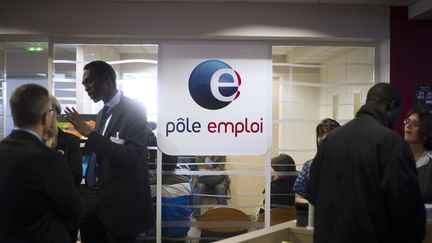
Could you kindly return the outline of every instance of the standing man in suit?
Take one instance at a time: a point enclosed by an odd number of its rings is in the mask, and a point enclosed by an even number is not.
[[[80,230],[83,243],[130,242],[136,242],[137,235],[150,227],[153,221],[147,162],[147,144],[148,128],[145,113],[140,105],[129,98],[125,97],[116,87],[116,77],[114,69],[104,61],[95,61],[85,64],[82,83],[90,98],[95,102],[102,100],[105,106],[98,114],[94,131],[80,116],[75,109],[66,108],[66,119],[73,124],[78,132],[87,137],[86,148],[93,152],[87,169],[84,211],[80,221]]]
[[[56,118],[49,100],[48,90],[38,85],[32,84],[27,84],[17,88],[13,93],[10,100],[10,105],[15,128],[10,135],[0,142],[0,242],[22,243],[65,242],[72,242],[72,236],[66,222],[77,220],[80,215],[81,203],[78,191],[72,180],[72,175],[67,163],[62,154],[47,147],[44,143],[42,137],[52,131]]]

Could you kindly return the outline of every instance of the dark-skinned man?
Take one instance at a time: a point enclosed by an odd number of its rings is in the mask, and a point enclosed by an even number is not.
[[[121,243],[137,242],[136,237],[150,227],[154,223],[151,208],[151,198],[148,179],[147,154],[147,137],[148,129],[145,111],[138,103],[123,95],[116,87],[116,75],[114,70],[108,63],[101,61],[93,61],[84,66],[82,83],[89,97],[95,102],[103,101],[104,107],[98,114],[95,128],[90,127],[81,117],[75,109],[65,108],[66,119],[71,122],[77,131],[87,137],[86,148],[93,152],[86,173],[86,187],[83,193],[85,199],[83,212],[80,222],[80,230],[83,243]]]

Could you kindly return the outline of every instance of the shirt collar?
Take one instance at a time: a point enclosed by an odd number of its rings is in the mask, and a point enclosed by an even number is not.
[[[117,105],[117,104],[121,102],[120,101],[122,96],[122,92],[121,91],[117,91],[115,95],[106,103],[104,105],[109,107],[110,109]]]
[[[425,151],[421,157],[416,161],[416,167],[419,168],[427,164],[432,157],[431,158],[432,154],[431,151]]]
[[[432,158],[432,151],[427,151],[425,152],[426,156],[428,156],[430,158]]]
[[[15,130],[24,131],[29,133],[35,136],[43,143],[43,141],[42,137],[38,136],[40,135],[38,134],[32,130],[23,128],[16,127],[12,130]]]

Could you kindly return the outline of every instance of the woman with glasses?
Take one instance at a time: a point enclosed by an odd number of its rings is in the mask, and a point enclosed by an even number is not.
[[[414,109],[409,112],[406,119],[404,121],[404,139],[410,146],[415,160],[419,178],[420,188],[425,203],[432,203],[432,132],[432,113],[422,109]]]

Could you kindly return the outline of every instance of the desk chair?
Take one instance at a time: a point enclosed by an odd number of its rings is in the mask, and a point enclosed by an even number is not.
[[[200,194],[205,194],[221,196],[223,197],[201,196],[195,196],[195,205],[227,205],[227,199],[230,199],[227,196],[229,189],[229,177],[226,175],[212,175],[210,176],[200,176],[198,180],[195,180],[195,184],[194,189],[195,189],[195,193]],[[194,216],[196,217],[200,216],[204,211],[200,208],[196,208],[194,211]]]
[[[296,219],[296,213],[295,208],[272,208],[270,211],[270,224],[271,226]],[[259,215],[257,222],[264,223],[265,214],[263,213]]]
[[[207,242],[211,242],[245,233],[247,233],[250,227],[251,220],[250,220],[249,216],[240,210],[233,208],[220,207],[222,208],[213,208],[208,210],[200,217],[198,221],[205,223],[210,223],[210,224],[198,226],[201,230],[201,238],[206,237],[212,237],[212,240],[205,239],[201,239],[199,243]]]
[[[309,207],[308,203],[295,203],[295,207],[297,216],[297,220],[296,225],[297,226],[305,227],[308,226],[309,208]]]

